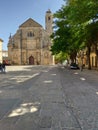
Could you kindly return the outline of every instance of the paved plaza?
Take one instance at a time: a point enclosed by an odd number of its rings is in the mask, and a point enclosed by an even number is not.
[[[96,71],[83,70],[82,72],[79,70],[72,70],[68,68],[65,68],[62,66],[9,66],[6,69],[6,74],[0,74],[0,126],[0,130],[98,130],[98,81],[97,83],[98,77],[98,72]]]

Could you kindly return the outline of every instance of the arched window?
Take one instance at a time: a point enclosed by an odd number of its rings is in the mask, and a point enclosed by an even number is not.
[[[52,18],[48,17],[48,21],[50,21],[50,19]]]
[[[34,37],[34,33],[32,32],[28,32],[27,35],[29,37]]]

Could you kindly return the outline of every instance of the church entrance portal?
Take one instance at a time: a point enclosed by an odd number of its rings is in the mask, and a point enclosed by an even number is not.
[[[31,56],[29,58],[29,63],[30,65],[34,65],[34,58],[35,57]]]

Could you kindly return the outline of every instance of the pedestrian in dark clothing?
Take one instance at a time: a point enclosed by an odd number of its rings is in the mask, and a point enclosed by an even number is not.
[[[2,65],[2,69],[4,73],[6,69],[5,64],[4,62]]]
[[[2,64],[0,62],[0,70],[2,73]]]

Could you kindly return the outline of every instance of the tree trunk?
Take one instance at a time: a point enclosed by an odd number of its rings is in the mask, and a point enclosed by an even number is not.
[[[98,55],[97,44],[96,42],[95,46],[95,50],[96,56],[95,62],[95,66],[97,69],[97,65]]]
[[[88,60],[88,69],[91,70],[91,65],[90,54],[91,50],[90,46],[86,47],[88,48],[88,52],[87,56]]]

